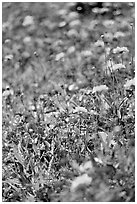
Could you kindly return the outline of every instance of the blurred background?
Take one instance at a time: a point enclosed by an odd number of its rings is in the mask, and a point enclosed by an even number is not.
[[[19,85],[30,97],[30,93],[35,83],[37,83],[37,92],[48,91],[51,87],[49,81],[54,81],[69,85],[73,82],[77,81],[79,83],[90,83],[97,84],[102,78],[102,72],[105,68],[104,49],[102,42],[101,35],[103,35],[106,48],[114,48],[120,45],[120,46],[129,47],[130,53],[133,52],[134,44],[134,37],[131,26],[134,22],[134,3],[108,3],[97,2],[93,3],[77,2],[65,3],[61,2],[57,3],[32,3],[27,2],[23,3],[2,3],[3,10],[2,14],[3,20],[2,32],[3,52],[3,88],[8,82],[15,90]],[[131,56],[129,54],[124,56],[125,63],[130,61]],[[99,76],[98,81],[97,82],[94,76]],[[111,51],[109,57],[111,57]]]

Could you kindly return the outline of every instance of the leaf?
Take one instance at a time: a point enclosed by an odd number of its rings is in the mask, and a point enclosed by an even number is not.
[[[23,156],[18,150],[17,146],[14,145],[13,147],[13,151],[14,155],[20,164],[21,163],[24,167],[24,160]]]
[[[15,188],[15,191],[19,192],[20,190],[20,188],[17,188],[21,186],[21,185],[18,181],[18,179],[8,179],[5,181],[2,182],[4,183],[8,183],[14,190]],[[18,185],[18,187],[14,186],[17,185]]]
[[[19,180],[16,178],[12,179],[8,178],[7,181],[9,183],[16,185],[21,185]]]

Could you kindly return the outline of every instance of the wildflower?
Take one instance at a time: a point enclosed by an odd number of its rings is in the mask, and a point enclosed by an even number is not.
[[[113,51],[114,54],[121,54],[129,52],[128,48],[126,47],[116,47],[118,48],[114,48]]]
[[[83,107],[79,107],[79,106],[75,108],[73,112],[74,113],[79,112],[83,112],[87,113],[87,109]]]
[[[58,54],[57,53],[55,60],[58,61],[64,58],[65,54],[62,52]]]
[[[114,22],[115,24],[114,20],[105,20],[103,24],[104,26],[108,28],[109,27],[110,27],[114,26]]]
[[[23,24],[21,25],[26,26],[33,25],[34,23],[33,17],[31,16],[26,16],[24,19]]]
[[[101,85],[99,86],[95,86],[92,91],[92,93],[104,91],[107,91],[108,89],[109,88],[105,85]]]
[[[67,53],[70,54],[74,53],[75,52],[75,48],[76,47],[72,46],[68,48]]]
[[[35,51],[34,53],[35,57],[39,57],[39,54]]]
[[[112,42],[113,38],[113,34],[111,32],[107,32],[102,35],[100,37],[104,43],[108,44]]]
[[[82,51],[82,55],[85,57],[90,57],[92,54],[93,53],[89,50],[84,50],[86,51]]]
[[[6,39],[5,42],[6,43],[10,43],[12,41],[10,39]]]
[[[76,178],[72,181],[71,190],[70,188],[71,192],[74,192],[79,185],[89,185],[91,183],[92,179],[93,178],[89,177],[86,173]]]
[[[126,88],[130,88],[131,86],[135,86],[135,78],[134,78],[130,80],[127,80],[126,84],[123,86]]]
[[[30,36],[26,36],[23,40],[24,44],[27,44],[31,42],[31,37]]]
[[[94,45],[97,47],[104,47],[104,42],[102,40],[98,40]]]
[[[6,62],[13,59],[13,55],[11,54],[7,55],[6,55],[4,59],[5,63]]]
[[[93,169],[93,165],[91,161],[87,161],[86,163],[79,166],[79,167],[80,172],[84,173],[82,172],[88,172],[88,170],[92,170]]]
[[[61,28],[65,27],[67,23],[65,22],[67,21],[63,21],[59,23],[58,27]]]
[[[4,92],[2,94],[3,97],[7,97],[14,94],[13,90],[9,88],[11,87],[7,86],[6,87],[6,88]]]
[[[67,15],[67,19],[70,21],[74,20],[79,18],[79,16],[77,12],[71,12]]]
[[[112,71],[120,70],[121,69],[125,69],[126,68],[125,65],[124,65],[120,63],[118,64],[114,64],[112,67]]]
[[[71,84],[68,88],[68,90],[74,92],[72,91],[77,91],[79,88],[77,84],[75,83],[73,84]]]
[[[62,17],[66,16],[67,12],[66,9],[60,9],[62,10],[58,10],[57,14]]]
[[[102,14],[108,12],[110,10],[107,8],[97,8],[97,7],[92,10],[93,13]]]
[[[77,19],[72,21],[69,23],[70,28],[75,28],[80,26],[81,24],[80,20]]]
[[[118,38],[123,37],[126,35],[124,33],[119,31],[120,32],[116,32],[114,35],[114,38]]]
[[[67,36],[70,37],[78,37],[79,35],[79,34],[75,29],[71,29],[67,32]]]

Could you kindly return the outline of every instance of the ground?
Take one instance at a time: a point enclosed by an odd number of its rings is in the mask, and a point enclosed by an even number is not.
[[[3,175],[2,188],[3,202],[54,202],[63,202],[67,201],[88,202],[131,202],[135,201],[135,169],[134,155],[135,145],[134,141],[135,133],[134,129],[135,123],[135,91],[134,32],[134,24],[135,12],[134,3],[73,3],[49,3],[2,3],[3,14],[2,35],[2,103],[2,121]]]

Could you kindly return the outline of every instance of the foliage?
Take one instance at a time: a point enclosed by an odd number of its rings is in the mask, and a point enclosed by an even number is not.
[[[113,202],[121,201],[128,202],[135,201],[135,163],[134,159],[135,141],[135,107],[134,40],[134,3],[84,3],[80,2],[74,3],[16,3],[3,3],[3,74],[2,115],[3,119],[2,123],[3,167],[3,202],[54,202],[76,201],[81,202]]]

